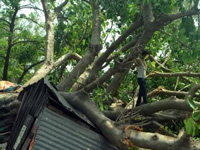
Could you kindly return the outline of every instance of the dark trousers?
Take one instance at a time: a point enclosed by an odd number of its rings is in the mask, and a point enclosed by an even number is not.
[[[139,106],[141,102],[141,98],[143,98],[143,103],[146,104],[147,102],[147,98],[146,83],[146,79],[144,78],[137,78],[138,80],[139,88],[139,92],[137,101],[136,106]]]

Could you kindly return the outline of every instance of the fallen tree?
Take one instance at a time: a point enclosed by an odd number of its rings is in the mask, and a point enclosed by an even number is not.
[[[164,129],[164,125],[174,120],[186,120],[192,115],[194,110],[188,102],[190,99],[189,94],[194,100],[198,96],[199,84],[194,85],[191,89],[186,91],[168,90],[159,87],[156,91],[149,92],[149,96],[160,96],[159,100],[137,107],[126,108],[128,102],[124,102],[126,106],[115,111],[108,110],[103,113],[95,102],[95,89],[105,89],[101,97],[103,100],[107,96],[109,100],[113,99],[108,96],[116,96],[123,101],[118,92],[124,81],[134,64],[134,59],[139,56],[144,49],[149,46],[153,37],[157,32],[171,24],[178,19],[190,17],[199,14],[198,3],[200,2],[195,0],[191,7],[179,12],[172,11],[173,13],[166,14],[161,13],[157,16],[153,11],[157,12],[155,3],[139,3],[140,12],[130,25],[124,31],[106,50],[104,53],[100,54],[102,49],[101,42],[101,15],[100,6],[105,6],[97,0],[85,1],[81,2],[92,8],[92,21],[91,38],[89,46],[87,50],[83,56],[73,53],[66,54],[54,61],[54,21],[56,17],[66,5],[69,2],[66,0],[62,3],[53,9],[51,3],[45,0],[41,0],[45,16],[46,32],[46,38],[45,59],[43,63],[32,78],[25,83],[18,91],[19,93],[25,87],[52,73],[56,68],[60,69],[63,64],[67,65],[66,62],[70,59],[76,59],[77,63],[69,74],[65,76],[58,82],[57,87],[64,98],[75,108],[81,111],[102,133],[110,142],[122,150],[126,150],[130,147],[134,146],[157,150],[175,150],[179,149],[188,150],[196,150],[200,149],[200,143],[191,137],[183,130],[179,131],[179,134],[171,133]],[[5,120],[3,125],[2,123],[2,128],[6,127],[0,136],[7,136],[0,143],[8,141],[9,133],[21,103],[17,99],[18,93],[12,93],[6,94],[2,93],[0,96],[0,111],[2,112],[0,118]],[[182,77],[183,81],[188,80],[183,77],[199,77],[199,73],[192,73],[188,72],[178,73],[174,72],[169,74],[170,69],[165,67],[162,63],[155,62],[163,67],[160,68],[168,73],[153,72],[149,77],[153,78],[160,77]],[[104,67],[110,63],[110,67],[105,72]],[[133,36],[134,40],[127,40],[129,36]],[[200,102],[193,102],[199,108]],[[175,96],[183,98],[178,100]],[[169,98],[163,99],[163,95]],[[69,91],[73,88],[73,93]],[[152,129],[152,133],[147,129]],[[125,84],[124,89],[128,86]],[[125,82],[130,82],[130,80]]]
[[[189,149],[196,150],[200,148],[200,143],[196,141],[191,139],[184,131],[180,131],[179,135],[164,135],[167,133],[160,132],[160,133],[153,133],[145,131],[138,131],[136,126],[141,126],[145,129],[145,124],[139,123],[141,124],[135,124],[134,121],[134,117],[132,118],[129,116],[128,122],[124,121],[120,124],[116,124],[116,122],[108,118],[102,113],[94,102],[90,99],[89,95],[86,94],[82,91],[72,93],[60,92],[66,100],[75,108],[79,110],[85,114],[94,124],[97,128],[101,130],[102,134],[110,140],[114,144],[120,149],[127,149],[131,142],[135,146],[146,148],[157,149],[164,149],[168,150],[169,149],[173,150],[180,149]],[[169,110],[173,109],[183,111],[188,111],[183,118],[187,118],[186,117],[189,112],[193,112],[187,101],[175,98],[174,96],[170,98],[157,102],[140,106],[133,109],[132,112],[137,112],[145,118],[142,121],[146,119],[147,120],[146,125],[153,124],[153,121],[156,121],[155,117],[159,111]],[[9,93],[10,97],[6,96],[9,99],[3,100],[6,104],[0,109],[4,108],[10,111],[10,113],[5,115],[11,119],[11,116],[16,115],[17,111],[14,111],[19,108],[20,104],[16,99],[17,94],[13,94],[12,97]],[[164,130],[161,126],[156,128],[158,132],[159,129]],[[130,119],[133,119],[132,125],[130,123]],[[195,103],[199,106],[200,106],[200,103]],[[125,115],[128,113],[128,109],[127,112],[123,114]],[[2,118],[6,116],[1,115]],[[115,116],[119,116],[119,114]]]

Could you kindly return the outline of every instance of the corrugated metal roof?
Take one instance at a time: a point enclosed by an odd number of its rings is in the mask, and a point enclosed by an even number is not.
[[[26,149],[29,143],[32,138],[33,134],[32,128],[38,119],[39,115],[41,118],[38,133],[36,138],[36,142],[34,146],[34,150],[116,150],[104,137],[96,132],[89,129],[89,127],[94,127],[92,123],[82,114],[69,105],[52,85],[43,79],[38,82],[25,88],[17,98],[22,102],[18,113],[7,145],[6,150],[21,150],[24,146]],[[45,107],[52,105],[57,109],[63,111],[65,115],[69,115],[68,118],[62,116],[58,114],[53,112]],[[76,122],[83,123],[80,125]],[[70,120],[70,116],[72,120],[74,121]],[[82,126],[87,126],[87,128]]]
[[[97,133],[89,129],[82,126],[71,120],[70,119],[60,115],[46,108],[45,108],[41,114],[39,121],[39,127],[37,133],[33,150],[117,150],[117,148],[116,148],[109,143],[104,137]]]
[[[26,121],[28,121],[28,116],[38,117],[43,108],[47,102],[47,92],[46,87],[43,80],[39,81],[39,82],[27,87],[22,91],[18,97],[18,101],[19,100],[22,102],[19,109],[14,125],[12,129],[10,137],[7,145],[6,150],[13,150],[14,145],[15,147],[16,148],[14,149],[19,150],[22,145],[24,140],[28,133],[30,128],[23,132],[23,135],[20,135],[22,127],[23,127]],[[27,122],[29,126],[30,127],[32,123],[33,122]]]
[[[94,127],[93,123],[89,120],[88,121],[87,117],[78,110],[76,110],[62,97],[64,96],[61,96],[59,92],[54,88],[56,87],[54,87],[46,80],[44,80],[44,82],[51,91],[52,92],[48,92],[55,95],[56,99],[58,99],[58,100],[65,108],[66,109],[71,112],[78,116],[79,118],[83,120],[89,124]]]

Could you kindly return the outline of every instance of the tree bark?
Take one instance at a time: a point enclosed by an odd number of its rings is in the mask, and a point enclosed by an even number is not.
[[[168,73],[163,73],[155,71],[155,72],[150,73],[148,76],[149,77],[169,77],[167,78],[172,77],[185,77],[183,76],[191,77],[195,77],[199,78],[200,77],[200,73],[196,73],[186,72],[182,72]]]
[[[153,22],[153,15],[152,6],[150,2],[146,4],[143,6],[143,13],[144,23],[144,27],[145,29],[149,27],[150,23]]]
[[[194,97],[196,92],[200,89],[200,83],[198,84],[193,84],[191,90],[190,88],[189,95],[193,98]]]
[[[53,69],[54,65],[54,21],[56,17],[61,10],[68,2],[68,0],[66,0],[58,6],[55,8],[53,13],[51,13],[50,9],[46,1],[47,0],[41,0],[45,17],[46,32],[45,57],[44,64],[38,69],[33,77],[22,86],[23,87],[17,90],[20,91],[25,87],[38,81],[42,78],[43,78]]]
[[[135,145],[144,148],[148,148],[158,150],[162,149],[165,150],[175,150],[179,149],[188,150],[196,150],[200,149],[200,143],[192,140],[193,139],[188,138],[185,133],[181,132],[177,137],[172,137],[166,136],[156,133],[143,132],[125,128],[125,132],[122,130],[116,127],[112,121],[107,118],[102,114],[94,103],[90,100],[88,95],[78,92],[71,94],[70,94],[62,92],[61,93],[66,100],[73,106],[77,109],[84,113],[94,124],[100,130],[104,136],[108,138],[112,144],[116,145],[120,150],[128,150],[128,145],[125,144],[127,140],[129,140]],[[180,102],[185,104],[180,108],[184,108],[186,105],[186,107],[191,109],[188,103]],[[174,109],[175,107],[172,102],[172,105],[168,105]],[[162,107],[167,106],[162,104]],[[141,110],[141,107],[136,107]],[[181,102],[178,100],[173,100],[174,103],[174,101],[178,101]],[[167,102],[170,103],[170,101]],[[152,110],[151,113],[153,113]],[[178,106],[180,105],[175,105]],[[152,109],[153,110],[156,108]]]
[[[99,0],[93,0],[91,4],[92,6],[93,16],[92,31],[92,35],[90,47],[86,53],[83,57],[78,63],[68,76],[57,85],[57,88],[61,91],[67,91],[72,87],[74,83],[85,70],[88,66],[89,65],[94,61],[95,57],[96,56],[97,56],[101,48],[100,41],[100,27],[101,23],[100,19],[100,15]]]
[[[125,31],[124,32],[115,42],[113,42],[107,50],[94,62],[94,65],[90,72],[89,76],[86,80],[85,83],[87,84],[93,81],[94,81],[97,76],[99,71],[101,70],[102,66],[106,60],[117,47],[124,41],[125,41],[126,38],[134,31],[141,27],[143,24],[143,23],[141,16],[138,20],[138,21],[135,22]],[[132,45],[131,43],[130,45]]]
[[[196,150],[200,148],[199,142],[195,142],[184,134],[181,134],[176,137],[166,136],[156,133],[137,131],[130,128],[121,129],[116,126],[113,121],[112,121],[103,115],[94,102],[90,99],[88,95],[82,92],[75,92],[71,94],[69,93],[61,92],[64,98],[75,108],[79,110],[87,116],[89,120],[91,120],[95,125],[102,133],[106,137],[115,145],[119,148],[123,150],[127,150],[128,149],[125,141],[130,140],[134,145],[145,148],[149,148],[157,150],[163,149],[164,150],[170,150],[168,149],[174,150],[181,149],[183,145],[189,150]],[[192,110],[189,105],[187,101],[178,99],[173,97],[151,104],[147,104],[134,108],[135,112],[141,109],[140,113],[148,116],[157,112],[169,109],[174,109],[185,110],[191,112]],[[11,95],[5,95],[4,98],[7,97],[4,103],[8,103],[6,108],[14,109],[12,108],[18,108],[20,103],[14,100],[18,94],[16,93]],[[200,106],[200,103],[195,103],[199,106]]]
[[[107,93],[113,97],[116,97],[118,92],[118,90],[125,77],[129,70],[128,69],[124,71],[116,74],[115,75],[112,81],[108,86],[106,89],[106,93]]]
[[[100,130],[104,136],[108,138],[111,143],[115,144],[121,150],[128,150],[127,146],[121,142],[123,137],[123,135],[122,137],[123,132],[115,127],[113,122],[102,114],[102,113],[98,108],[93,101],[90,100],[88,95],[79,92],[75,92],[72,94],[70,94],[62,92],[61,93],[66,100],[73,106],[77,106],[75,108],[81,111],[82,112],[87,116],[89,120],[93,120],[92,121],[97,128],[100,129]]]
[[[184,98],[188,93],[189,92],[179,91],[173,91],[165,89],[161,87],[158,87],[158,88],[152,91],[147,94],[148,97],[159,96],[165,95],[170,96],[175,96],[180,98]]]
[[[133,130],[132,129],[128,135],[130,141],[140,147],[157,150],[181,150],[196,150],[200,149],[200,143],[196,141],[189,139],[184,132],[180,132],[178,136],[176,137],[171,137],[155,133],[141,132]]]

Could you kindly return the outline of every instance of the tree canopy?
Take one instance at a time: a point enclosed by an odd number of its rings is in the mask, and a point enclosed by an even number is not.
[[[0,6],[0,79],[23,85],[16,92],[20,92],[25,87],[44,78],[52,81],[63,96],[71,105],[85,114],[111,143],[124,150],[130,148],[140,147],[157,150],[175,150],[179,149],[196,150],[200,149],[200,90],[200,20],[199,0],[100,0],[64,0],[60,1],[52,0],[1,0]],[[138,92],[137,78],[134,60],[141,55],[142,50],[149,50],[151,54],[147,64],[147,79],[148,103],[135,108],[135,103]],[[1,124],[2,133],[12,130],[12,124],[20,104],[16,103],[17,93],[10,94],[2,93],[0,97],[1,118],[9,118],[6,122]],[[9,138],[9,134],[0,134],[0,143],[6,142]]]

